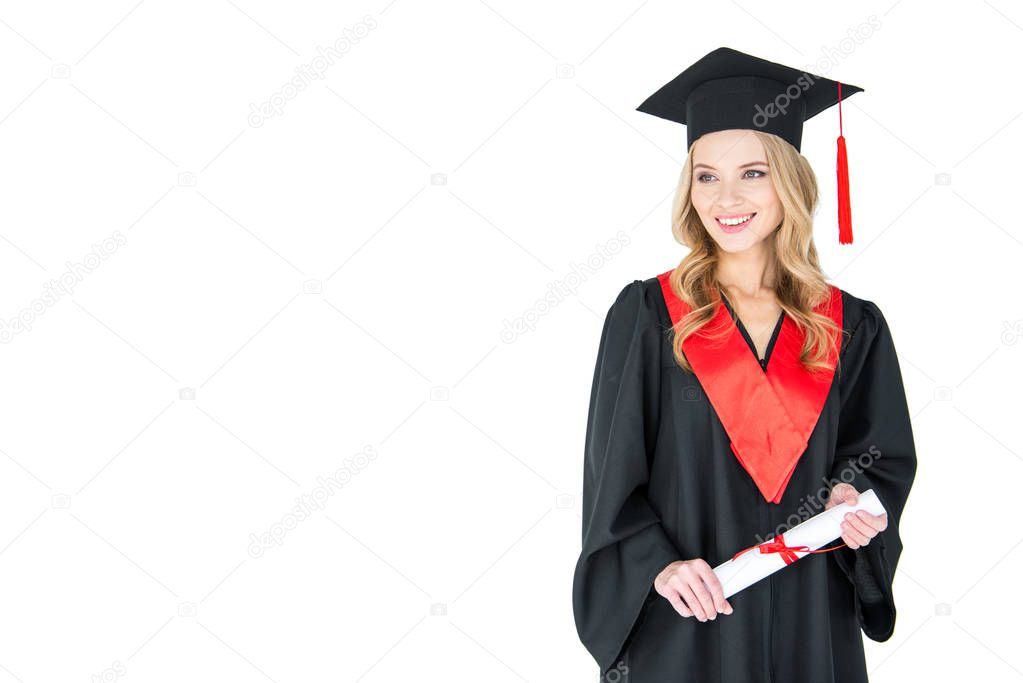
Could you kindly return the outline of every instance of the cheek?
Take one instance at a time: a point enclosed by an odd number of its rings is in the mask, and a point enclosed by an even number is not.
[[[780,201],[772,187],[764,187],[757,190],[751,197],[764,211],[780,211],[781,207]]]
[[[691,193],[691,200],[697,211],[704,214],[709,211],[715,200],[716,196],[709,188],[702,186],[694,186]]]

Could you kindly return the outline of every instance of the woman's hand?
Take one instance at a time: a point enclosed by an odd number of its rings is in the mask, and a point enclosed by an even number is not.
[[[684,617],[696,616],[701,622],[715,619],[718,613],[731,614],[733,610],[730,604],[724,597],[721,584],[708,563],[700,558],[689,560],[670,563],[655,579],[654,588],[661,596],[668,600],[679,614]]]
[[[873,515],[862,509],[854,513],[847,513],[841,526],[842,530],[842,538],[848,547],[854,549],[867,545],[874,536],[887,528],[887,513],[879,516]],[[833,486],[825,509],[829,509],[843,503],[857,504],[858,492],[851,484],[840,483]]]

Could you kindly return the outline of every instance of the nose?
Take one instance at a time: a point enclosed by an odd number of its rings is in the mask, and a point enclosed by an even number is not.
[[[720,190],[718,202],[724,210],[743,204],[743,199],[741,189],[737,182],[723,181],[719,185]]]

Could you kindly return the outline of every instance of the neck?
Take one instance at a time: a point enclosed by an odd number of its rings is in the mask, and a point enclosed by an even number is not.
[[[717,282],[727,291],[735,291],[749,297],[756,298],[773,291],[775,278],[772,255],[763,241],[751,248],[737,253],[719,252],[716,273]]]

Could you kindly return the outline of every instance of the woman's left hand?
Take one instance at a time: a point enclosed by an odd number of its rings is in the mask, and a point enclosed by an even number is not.
[[[841,526],[842,530],[842,538],[848,547],[854,549],[867,545],[874,536],[887,528],[887,513],[879,516],[873,515],[863,510],[858,511],[847,513]],[[829,499],[825,507],[826,510],[846,502],[855,505],[858,499],[858,492],[851,484],[839,483],[832,488]]]

